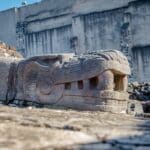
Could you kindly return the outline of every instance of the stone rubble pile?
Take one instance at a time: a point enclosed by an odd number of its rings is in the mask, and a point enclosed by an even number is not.
[[[133,100],[137,100],[140,101],[141,105],[142,104],[144,112],[146,113],[150,113],[150,82],[144,83],[132,82],[134,83],[129,83],[128,87],[129,99]]]
[[[16,50],[16,48],[10,46],[5,44],[5,43],[0,41],[0,57],[9,57],[18,58],[22,58],[21,54],[19,54]]]
[[[150,99],[150,83],[144,83],[132,82],[134,83],[129,83],[128,88],[128,92],[130,96],[130,99],[133,99],[143,101],[149,101]]]

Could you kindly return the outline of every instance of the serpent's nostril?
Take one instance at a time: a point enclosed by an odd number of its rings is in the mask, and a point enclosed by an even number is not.
[[[90,79],[89,78],[90,88],[91,89],[96,89],[98,85],[99,79],[98,81],[98,77],[94,77]]]

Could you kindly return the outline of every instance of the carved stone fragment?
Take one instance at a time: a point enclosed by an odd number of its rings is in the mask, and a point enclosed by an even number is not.
[[[17,66],[15,74],[11,79],[10,83],[14,83],[14,89],[9,85],[9,90],[7,94],[11,98],[19,100],[31,101],[44,104],[48,104],[56,106],[63,106],[76,109],[85,110],[97,110],[114,112],[118,113],[126,111],[127,105],[128,95],[126,91],[128,82],[127,77],[130,73],[130,68],[127,59],[121,52],[114,50],[107,50],[87,54],[80,56],[75,56],[67,54],[61,55],[53,55],[37,56],[27,59],[20,61]],[[8,73],[10,70],[8,67]]]

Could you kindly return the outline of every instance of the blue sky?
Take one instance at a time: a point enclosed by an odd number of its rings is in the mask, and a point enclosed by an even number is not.
[[[21,6],[22,1],[27,1],[28,5],[29,4],[40,1],[41,0],[0,0],[0,11],[3,10],[8,9],[13,7],[17,7]]]

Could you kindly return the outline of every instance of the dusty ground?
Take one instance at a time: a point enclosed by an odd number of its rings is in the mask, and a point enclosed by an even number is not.
[[[0,150],[34,150],[65,149],[81,149],[96,150],[103,149],[108,150],[117,149],[130,150],[134,149],[139,150],[150,150],[150,121],[148,118],[142,119],[137,119],[133,117],[126,115],[121,114],[119,115],[107,113],[99,112],[82,112],[70,110],[46,109],[24,108],[20,108],[8,107],[0,105]]]

